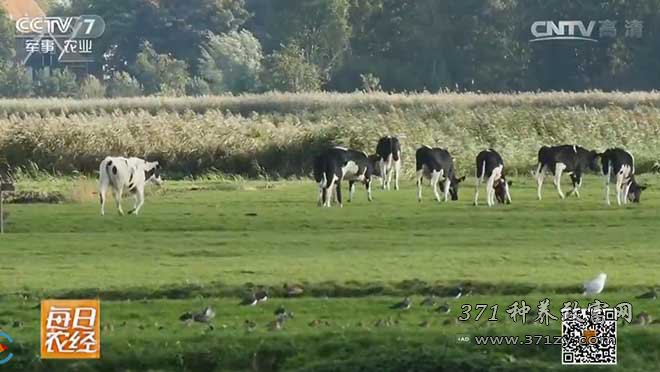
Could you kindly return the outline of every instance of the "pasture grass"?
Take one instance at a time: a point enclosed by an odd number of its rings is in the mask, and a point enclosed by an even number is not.
[[[660,253],[657,248],[660,181],[649,174],[641,180],[650,186],[639,205],[604,207],[601,179],[587,176],[581,199],[558,200],[548,179],[542,202],[535,200],[535,185],[526,177],[514,178],[513,205],[489,208],[483,205],[472,207],[473,185],[464,185],[458,202],[436,203],[425,185],[423,203],[417,203],[411,180],[402,180],[402,191],[374,191],[374,202],[367,202],[365,192],[358,187],[354,201],[341,208],[316,208],[316,185],[308,180],[278,182],[234,180],[211,177],[168,182],[160,189],[151,188],[141,216],[117,216],[111,203],[104,218],[100,216],[92,181],[84,178],[21,180],[17,188],[25,191],[47,189],[71,196],[62,204],[9,204],[8,233],[0,237],[3,256],[0,266],[0,326],[17,341],[11,348],[17,357],[2,368],[21,370],[305,370],[339,371],[356,370],[561,370],[559,346],[481,346],[457,342],[457,335],[559,335],[559,325],[525,325],[507,320],[506,306],[523,299],[534,308],[542,298],[550,298],[554,315],[567,300],[579,300],[583,306],[594,299],[581,296],[579,285],[602,270],[609,275],[605,292],[596,298],[609,303],[632,302],[635,315],[644,310],[656,318],[660,316],[659,302],[633,298],[650,287],[660,287]],[[102,361],[40,361],[38,354],[38,301],[43,298],[86,298],[99,296],[102,302]],[[619,370],[645,370],[660,363],[660,324],[645,327],[623,324],[619,331]],[[462,304],[499,304],[498,322],[474,321],[456,322]],[[204,324],[181,325],[177,317],[185,311],[198,310],[210,304],[218,312],[211,328]],[[272,299],[256,307],[238,307],[241,295],[255,287],[267,288]],[[269,331],[266,326],[279,304],[295,313],[281,331]],[[453,310],[444,316],[417,305],[427,294],[435,294]],[[302,283],[306,290],[302,298],[285,298],[283,283]],[[472,291],[471,295],[455,301],[442,296],[459,283]],[[405,313],[387,308],[407,295],[413,296],[414,307]],[[244,329],[245,319],[258,324],[252,333]],[[386,319],[388,327],[374,325]]]

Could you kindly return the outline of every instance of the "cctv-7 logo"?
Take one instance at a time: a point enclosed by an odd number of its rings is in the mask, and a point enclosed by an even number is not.
[[[82,20],[84,24],[87,24],[87,29],[86,27],[85,35],[90,35],[96,20],[92,18],[86,18]]]

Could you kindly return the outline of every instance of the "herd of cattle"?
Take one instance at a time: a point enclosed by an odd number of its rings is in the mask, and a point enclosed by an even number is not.
[[[394,176],[394,188],[398,190],[401,167],[401,146],[397,137],[387,136],[379,140],[374,155],[337,146],[327,149],[314,159],[313,174],[319,186],[318,205],[330,207],[333,197],[342,207],[341,182],[349,181],[349,202],[353,198],[355,183],[365,184],[368,200],[372,201],[371,188],[373,176],[380,177],[382,189],[389,189]],[[552,147],[542,146],[538,153],[538,165],[535,172],[538,187],[537,192],[540,201],[545,172],[550,171],[554,176],[553,182],[560,197],[565,198],[560,185],[562,173],[570,174],[573,188],[567,194],[579,196],[583,173],[588,170],[601,171],[605,179],[605,202],[610,205],[610,183],[614,180],[616,187],[617,203],[638,202],[645,187],[635,181],[634,157],[628,151],[618,148],[609,149],[602,153],[587,150],[577,145],[562,145]],[[101,215],[105,213],[106,192],[111,189],[119,213],[123,214],[121,203],[123,193],[127,191],[135,197],[135,204],[129,214],[138,214],[144,202],[144,188],[146,183],[162,184],[159,162],[150,162],[139,158],[107,157],[100,164],[99,192],[101,205]],[[457,176],[453,158],[447,150],[422,146],[416,152],[416,180],[418,201],[422,200],[422,183],[424,179],[429,180],[437,202],[442,200],[438,187],[442,181],[443,201],[458,200],[458,187],[466,178]],[[480,183],[486,181],[487,201],[488,207],[497,203],[511,203],[510,182],[506,180],[503,158],[492,148],[479,153],[476,158],[476,184],[474,204],[478,204]]]
[[[615,179],[617,203],[638,202],[645,187],[638,184],[635,180],[634,158],[629,152],[620,148],[609,149],[602,153],[587,150],[577,145],[561,145],[552,147],[542,146],[538,153],[538,163],[535,173],[537,184],[538,200],[542,198],[541,192],[545,173],[549,170],[554,176],[553,182],[559,195],[562,199],[566,196],[561,189],[561,177],[563,173],[569,173],[573,187],[567,195],[575,194],[578,198],[583,174],[586,170],[601,171],[605,179],[605,201],[610,206],[610,183]],[[319,186],[318,205],[330,207],[333,197],[342,206],[341,184],[345,179],[349,184],[349,202],[353,199],[355,182],[362,182],[366,187],[368,199],[372,201],[371,190],[372,177],[377,176],[381,178],[381,188],[389,189],[393,174],[395,181],[395,189],[399,189],[399,174],[401,170],[401,148],[399,140],[395,137],[388,136],[379,139],[374,156],[363,152],[339,147],[329,148],[314,159],[314,177]],[[437,202],[442,199],[438,188],[441,182],[443,201],[458,200],[459,185],[466,177],[457,177],[453,157],[446,149],[423,146],[416,150],[416,170],[417,198],[420,202],[422,198],[422,183],[425,178],[429,180]],[[480,184],[486,180],[487,205],[492,206],[497,202],[511,204],[510,181],[506,180],[503,158],[494,149],[488,149],[479,153],[476,158],[474,205],[478,204]]]

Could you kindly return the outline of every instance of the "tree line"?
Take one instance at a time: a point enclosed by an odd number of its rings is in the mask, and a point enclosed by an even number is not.
[[[554,90],[647,90],[660,88],[660,41],[657,37],[660,26],[660,0],[568,2],[564,1],[480,0],[447,1],[441,0],[71,0],[49,2],[48,15],[98,14],[106,20],[106,33],[95,42],[96,67],[91,77],[78,77],[65,70],[31,76],[13,62],[13,26],[7,18],[0,26],[0,94],[6,97],[46,96],[75,96],[84,97],[148,95],[196,95],[255,92],[274,90],[295,92],[324,90],[337,91],[467,91],[500,92]],[[541,20],[611,21],[616,25],[617,35],[596,42],[566,41],[531,42],[530,24]],[[639,20],[643,27],[641,38],[628,38],[626,26],[628,20]]]

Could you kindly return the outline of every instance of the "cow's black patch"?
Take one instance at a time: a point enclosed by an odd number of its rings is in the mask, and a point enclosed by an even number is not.
[[[500,166],[504,166],[502,158],[499,153],[492,149],[488,149],[481,152],[477,155],[476,162],[476,177],[479,178],[486,177],[490,177],[494,169]]]
[[[391,154],[393,161],[398,161],[400,154],[400,143],[397,137],[387,136],[383,137],[378,141],[376,149],[376,153],[380,158],[382,160],[387,160]]]
[[[116,166],[113,166],[112,169],[112,173],[115,175],[117,175],[118,170]]]

